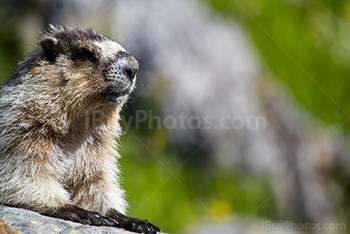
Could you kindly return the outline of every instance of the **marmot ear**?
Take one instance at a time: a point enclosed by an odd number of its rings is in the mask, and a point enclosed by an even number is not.
[[[53,62],[55,61],[56,53],[56,47],[58,42],[56,38],[50,37],[45,37],[47,38],[43,38],[40,42],[40,44],[48,61]]]

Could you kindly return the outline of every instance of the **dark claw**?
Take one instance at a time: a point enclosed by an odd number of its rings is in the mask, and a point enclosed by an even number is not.
[[[88,215],[89,217],[90,222],[91,220],[91,225],[100,226],[117,226],[118,224],[119,223],[115,220],[111,218],[105,217],[97,213],[89,213]]]
[[[92,225],[100,226],[104,224],[103,223],[102,216],[98,214],[92,213],[88,213],[87,216],[89,217],[87,217],[91,222]]]
[[[105,224],[106,223],[108,224],[105,226],[118,226],[119,224],[117,220],[110,218],[104,217],[102,218]]]
[[[91,225],[91,222],[87,219],[81,219],[81,223],[84,224]]]
[[[117,226],[115,227],[120,226],[120,224],[117,220],[113,218],[108,218],[113,222],[113,226]]]

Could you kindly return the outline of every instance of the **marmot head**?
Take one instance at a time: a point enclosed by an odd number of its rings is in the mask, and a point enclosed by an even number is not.
[[[89,28],[61,26],[57,27],[51,26],[50,30],[42,36],[38,52],[38,56],[34,62],[31,72],[31,82],[41,82],[42,92],[47,92],[52,93],[54,89],[59,93],[73,103],[83,101],[105,103],[120,103],[126,99],[135,86],[136,74],[138,71],[138,63],[134,57],[130,56],[122,46],[116,42],[108,39]]]
[[[19,66],[7,82],[0,90],[0,109],[17,114],[10,119],[18,124],[21,128],[30,129],[34,128],[46,133],[52,130],[59,133],[66,133],[69,129],[98,112],[103,112],[103,119],[98,123],[102,125],[118,119],[120,109],[135,86],[136,74],[138,70],[138,64],[135,58],[129,55],[120,44],[101,35],[89,28],[62,26],[52,27],[43,35],[36,49],[20,62]]]

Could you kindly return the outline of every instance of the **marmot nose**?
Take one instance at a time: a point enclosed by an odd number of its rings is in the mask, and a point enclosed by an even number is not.
[[[136,75],[139,69],[139,65],[136,59],[132,56],[126,53],[125,53],[121,59],[122,59],[126,62],[123,63],[122,68],[130,80],[132,80],[136,78]]]

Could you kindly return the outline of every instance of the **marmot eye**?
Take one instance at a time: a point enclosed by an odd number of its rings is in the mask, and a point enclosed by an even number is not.
[[[77,55],[77,58],[82,61],[87,61],[87,60],[91,61],[95,61],[95,58],[92,52],[89,51],[84,49],[85,50],[80,50]]]

